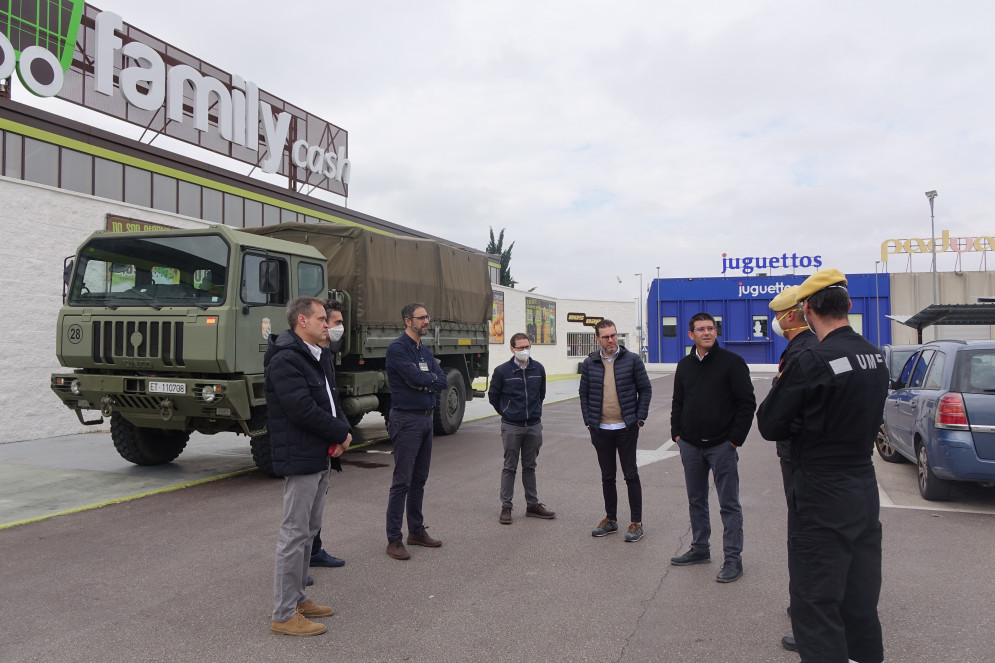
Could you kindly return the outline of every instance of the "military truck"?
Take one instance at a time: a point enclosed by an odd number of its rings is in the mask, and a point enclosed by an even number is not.
[[[406,302],[423,302],[433,318],[427,342],[445,370],[450,386],[437,397],[435,432],[449,435],[460,428],[467,400],[473,399],[472,380],[487,373],[488,325],[492,304],[487,255],[431,240],[395,236],[345,224],[287,224],[238,231],[221,225],[200,229],[93,233],[65,263],[63,305],[59,313],[56,348],[59,361],[73,373],[52,375],[51,388],[85,425],[100,424],[109,417],[113,444],[123,458],[139,465],[159,465],[178,458],[193,431],[208,434],[231,431],[248,436],[255,464],[265,473],[273,475],[265,398],[263,359],[270,336],[287,329],[286,304],[299,294],[343,301],[346,332],[337,349],[337,379],[344,411],[355,426],[365,413],[377,411],[389,417],[390,394],[385,371],[386,346],[405,330],[399,313]]]

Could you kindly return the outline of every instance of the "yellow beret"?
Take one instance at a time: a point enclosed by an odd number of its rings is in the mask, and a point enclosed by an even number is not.
[[[797,294],[800,288],[799,284],[784,288],[778,295],[773,298],[769,304],[769,308],[774,312],[786,311],[793,308],[797,305]]]
[[[797,295],[798,301],[805,300],[813,294],[833,285],[840,284],[845,288],[847,280],[844,274],[839,269],[825,269],[815,273],[807,278],[800,286]]]

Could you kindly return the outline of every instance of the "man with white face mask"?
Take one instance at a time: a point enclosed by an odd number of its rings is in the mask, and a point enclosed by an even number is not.
[[[504,460],[500,488],[502,507],[499,519],[500,524],[512,524],[512,512],[515,477],[520,456],[522,467],[522,480],[527,505],[526,516],[547,519],[553,519],[556,514],[538,500],[535,470],[538,453],[542,443],[541,412],[546,390],[546,375],[544,367],[530,356],[531,346],[528,335],[517,332],[510,340],[512,359],[495,367],[488,393],[489,401],[501,417],[501,433],[504,450]]]

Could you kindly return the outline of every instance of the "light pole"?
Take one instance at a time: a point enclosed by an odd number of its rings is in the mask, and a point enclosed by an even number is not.
[[[881,323],[879,305],[878,269],[881,261],[875,261],[875,309],[876,311],[875,324],[877,332],[877,345],[880,349],[881,344],[880,337],[880,325]]]
[[[658,363],[662,363],[662,319],[660,301],[660,267],[656,266],[657,278],[656,282],[657,288],[655,298],[655,310],[657,315],[655,317],[655,323],[658,339],[658,353],[657,355]]]
[[[644,318],[643,305],[644,298],[643,285],[643,273],[638,273],[633,276],[638,276],[640,280],[640,294],[639,301],[640,301],[638,330],[639,332],[639,345],[638,354],[642,359],[643,331],[643,322]]]
[[[934,207],[934,201],[938,194],[936,190],[924,192],[929,201],[931,216],[931,242],[933,282],[933,304],[938,304],[937,293],[936,249],[935,242]]]

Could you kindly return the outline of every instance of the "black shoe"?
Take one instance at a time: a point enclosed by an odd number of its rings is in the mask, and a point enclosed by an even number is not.
[[[689,549],[687,552],[679,556],[671,558],[671,565],[684,566],[688,565],[710,563],[710,552],[699,553],[693,549]]]
[[[786,609],[787,616],[790,618],[791,614],[791,606],[789,605]]]
[[[310,575],[308,575],[306,581],[306,586],[313,586],[314,582]]]
[[[335,568],[345,566],[345,561],[339,558],[332,556],[322,549],[310,557],[309,567],[322,567]]]
[[[783,648],[788,651],[797,652],[798,648],[796,644],[795,639],[793,635],[792,635],[782,637],[781,642]]]
[[[716,581],[722,583],[730,583],[735,581],[742,577],[743,573],[743,566],[741,563],[733,562],[726,562],[723,565],[719,573],[716,578]]]

